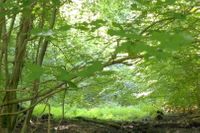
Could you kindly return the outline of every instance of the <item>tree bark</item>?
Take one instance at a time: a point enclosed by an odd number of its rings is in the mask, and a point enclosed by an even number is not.
[[[49,42],[48,39],[45,38],[43,42],[44,43],[41,43],[43,39],[43,38],[44,37],[40,38],[39,43],[39,47],[41,44],[41,47],[39,51],[38,56],[36,56],[36,65],[42,66],[42,65],[44,58],[44,57],[46,53]],[[33,84],[33,93],[34,91],[33,95],[36,97],[32,100],[31,101],[31,105],[29,106],[35,105],[37,102],[38,96],[38,92],[40,85],[39,87],[40,81],[41,80],[35,80]],[[27,131],[27,127],[29,126],[29,122],[31,118],[32,114],[34,108],[31,108],[27,113],[23,126],[22,131],[21,129],[21,133],[26,133]],[[53,29],[56,21],[57,7],[55,7],[57,6],[53,7],[52,15],[49,30]],[[44,19],[43,17],[42,22]],[[43,21],[42,23],[44,23]]]
[[[3,101],[3,103],[7,103],[10,101],[16,100],[17,98],[16,94],[18,93],[15,91],[7,91],[10,90],[17,89],[18,84],[20,79],[23,67],[26,50],[26,46],[28,42],[28,40],[30,36],[30,32],[32,25],[33,18],[32,15],[32,5],[29,6],[25,8],[27,9],[23,11],[20,23],[20,27],[16,38],[16,47],[15,52],[14,63],[12,73],[9,80],[7,80],[7,82],[5,86],[6,92],[5,97]],[[7,115],[2,117],[2,122],[4,126],[1,131],[7,133],[11,133],[13,131],[16,121],[16,115]],[[17,104],[12,104],[5,107],[3,107],[2,112],[7,114],[12,113],[17,111]],[[7,56],[7,44],[8,40],[7,37],[4,44],[4,51],[5,55]],[[5,72],[8,76],[8,71],[7,66],[6,66],[5,67]],[[5,58],[5,65],[6,65],[8,65],[7,58],[6,56]],[[13,25],[11,22],[11,29]]]

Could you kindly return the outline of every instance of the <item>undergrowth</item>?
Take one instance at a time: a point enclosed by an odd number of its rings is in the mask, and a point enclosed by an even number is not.
[[[158,109],[151,105],[139,104],[140,105],[132,106],[102,106],[91,108],[79,108],[75,106],[73,107],[65,106],[65,109],[64,118],[68,119],[72,118],[81,117],[97,119],[106,120],[122,121],[126,121],[137,120],[148,116],[152,116],[152,114]],[[41,115],[49,112],[49,108],[44,104],[40,104],[35,107],[33,114],[34,115],[38,117],[42,116]],[[60,106],[51,106],[50,111],[52,115],[53,113],[54,119],[61,119],[62,117],[62,107]]]

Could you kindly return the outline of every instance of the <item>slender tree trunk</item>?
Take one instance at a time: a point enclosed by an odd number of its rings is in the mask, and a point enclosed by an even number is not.
[[[1,16],[0,17],[0,74],[3,75],[3,68],[5,68],[4,71],[6,77],[7,75],[7,65],[5,66],[4,62],[5,64],[7,59],[8,58],[4,56],[6,55],[4,54],[7,54],[7,46],[8,40],[6,25],[6,17],[3,15]],[[0,118],[0,132],[8,133],[8,129],[4,128],[7,126],[7,117],[5,116],[1,117]],[[5,12],[4,8],[0,8],[0,14],[6,14],[5,13]],[[5,4],[6,1],[4,0],[0,0],[0,4]],[[1,109],[0,112],[3,113],[4,111],[4,109]],[[6,82],[3,86],[5,87],[4,89],[6,89]],[[5,62],[2,60],[5,58]],[[4,78],[7,79],[7,77]],[[4,88],[0,88],[1,89],[2,89]]]
[[[44,59],[45,53],[46,53],[49,42],[48,39],[44,39],[42,38],[44,37],[40,38],[39,42],[39,46],[41,46],[40,50],[38,51],[38,55],[36,55],[36,64],[40,66],[42,66],[43,61]],[[34,91],[33,95],[35,96],[35,99],[31,100],[31,105],[29,106],[35,105],[33,104],[37,103],[37,99],[38,93],[39,88],[40,80],[35,80],[33,84],[33,93]],[[27,127],[29,126],[29,122],[31,118],[32,114],[34,108],[33,108],[28,111],[24,122],[23,127],[21,131],[21,133],[26,133],[27,131]],[[53,28],[55,24],[57,11],[57,7],[54,7],[53,10],[50,24],[50,28],[48,29],[53,29]],[[42,44],[42,40],[44,40],[43,42]],[[42,20],[43,21],[44,17]],[[43,23],[45,22],[41,22]]]
[[[25,9],[27,10],[23,12],[20,23],[20,28],[17,35],[16,42],[16,47],[15,52],[14,63],[12,73],[10,79],[11,80],[7,80],[6,88],[4,89],[9,90],[17,89],[18,84],[20,79],[23,67],[26,50],[26,46],[28,42],[28,40],[30,36],[30,32],[32,25],[32,16],[31,12],[32,8],[31,6]],[[4,126],[2,130],[2,131],[6,133],[6,132],[10,133],[13,131],[16,121],[17,116],[15,115],[8,115],[17,111],[17,104],[10,104],[2,109],[2,113],[8,114],[6,115],[5,115],[2,121],[3,121]],[[16,97],[17,92],[15,91],[6,91],[5,97],[3,102],[6,103],[10,102],[8,101],[13,101],[17,99],[17,95]],[[8,65],[7,58],[5,58],[5,71],[6,75],[8,75],[8,71],[7,66]],[[5,48],[4,52],[7,57],[7,51]],[[4,48],[6,45],[8,43],[4,43]],[[14,25],[11,25],[11,29],[12,27]]]
[[[0,17],[0,74],[2,74],[3,59],[4,53],[5,53],[4,48],[4,44],[3,39],[5,41],[4,37],[5,39],[6,27],[6,21],[5,23],[6,20],[4,15],[3,15],[1,16]],[[0,14],[4,14],[5,12],[4,8],[1,8],[0,6]],[[5,0],[0,0],[0,5],[5,3]]]

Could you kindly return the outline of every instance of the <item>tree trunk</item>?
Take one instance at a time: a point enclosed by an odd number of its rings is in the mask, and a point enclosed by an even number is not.
[[[28,40],[30,36],[30,32],[32,25],[32,16],[31,12],[32,8],[31,5],[29,8],[28,6],[24,12],[23,12],[20,23],[20,28],[17,35],[16,41],[16,45],[14,63],[12,73],[9,82],[8,81],[5,88],[6,92],[5,97],[3,101],[3,103],[7,103],[10,101],[18,100],[16,95],[18,93],[15,91],[10,91],[17,88],[21,75],[23,67],[25,54],[26,52],[26,46],[28,42]],[[2,113],[5,114],[2,118],[1,122],[2,122],[1,126],[2,132],[9,133],[11,133],[13,130],[16,123],[16,121],[17,115],[10,115],[13,113],[17,111],[17,104],[10,104],[7,106],[2,108]]]
[[[36,61],[37,61],[36,63],[37,65],[42,66],[43,60],[46,53],[49,42],[48,39],[44,39],[43,44],[42,42],[41,48],[38,54],[40,55],[36,56]],[[35,105],[33,104],[37,103],[37,97],[39,88],[40,80],[35,80],[33,86],[33,93],[34,91],[33,96],[36,98],[32,100],[31,101],[31,105],[29,106]],[[32,114],[34,108],[30,109],[27,113],[23,126],[21,133],[26,133],[27,127],[29,126],[29,122],[31,118]],[[50,25],[50,27],[48,28],[52,29],[53,29],[53,28],[55,24],[56,18],[57,9],[56,5],[53,9],[52,14]],[[42,38],[41,37],[39,43],[41,43]]]

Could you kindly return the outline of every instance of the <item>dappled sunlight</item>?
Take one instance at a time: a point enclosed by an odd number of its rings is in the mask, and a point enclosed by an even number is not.
[[[0,133],[49,133],[53,132],[82,133],[108,133],[161,132],[165,133],[174,132],[179,132],[183,133],[200,131],[200,92],[199,88],[200,76],[199,65],[200,67],[200,37],[199,33],[200,29],[199,0],[94,0],[42,0],[36,1],[32,0],[0,0]]]

